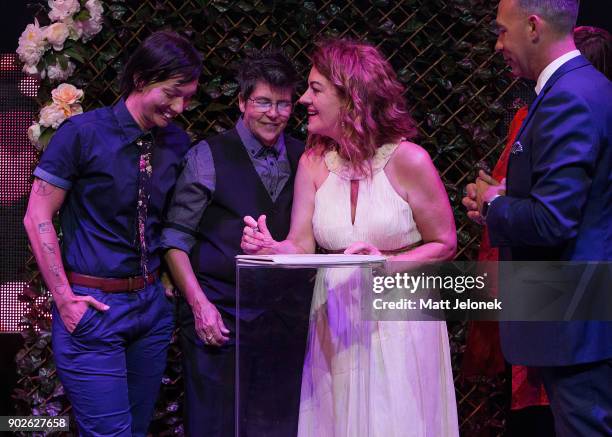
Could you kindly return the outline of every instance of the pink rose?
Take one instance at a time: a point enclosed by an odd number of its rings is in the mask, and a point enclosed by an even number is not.
[[[56,22],[44,28],[44,36],[46,39],[53,47],[57,51],[62,50],[65,42],[69,35],[69,29],[67,25],[62,22]]]
[[[77,103],[82,99],[83,95],[83,91],[70,84],[66,83],[62,83],[51,92],[53,101],[55,104],[67,106]]]

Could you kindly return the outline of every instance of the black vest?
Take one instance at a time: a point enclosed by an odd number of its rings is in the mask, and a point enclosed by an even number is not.
[[[216,180],[214,194],[201,219],[199,226],[199,239],[191,253],[191,265],[208,299],[219,308],[231,314],[235,314],[236,255],[243,253],[240,244],[244,225],[243,216],[250,215],[256,219],[262,214],[267,215],[267,226],[276,241],[285,240],[289,230],[293,196],[295,174],[300,157],[304,149],[304,143],[285,135],[285,144],[291,168],[291,175],[274,203],[270,197],[257,172],[236,130],[232,129],[207,140],[210,148],[215,168]],[[248,302],[241,297],[241,312],[248,309]]]

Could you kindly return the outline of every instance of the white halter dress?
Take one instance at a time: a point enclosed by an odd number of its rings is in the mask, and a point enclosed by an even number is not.
[[[355,268],[319,269],[314,291],[306,355],[302,380],[298,437],[458,437],[457,413],[446,324],[435,321],[416,322],[364,321],[361,317],[361,301],[365,293],[372,293],[368,269]],[[330,173],[316,193],[313,220],[314,235],[319,246],[330,251],[342,251],[354,242],[362,241],[374,244],[380,251],[393,251],[418,242],[422,239],[413,218],[410,206],[394,189],[387,178],[384,168],[398,144],[387,144],[379,148],[371,163],[372,176],[360,179],[354,224],[351,220],[350,181],[356,176],[335,151],[326,152],[325,161]]]

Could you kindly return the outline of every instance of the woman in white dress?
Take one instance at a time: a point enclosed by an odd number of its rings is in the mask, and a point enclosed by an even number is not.
[[[331,40],[319,46],[313,56],[313,66],[308,79],[308,89],[299,101],[308,111],[308,148],[300,161],[296,179],[290,232],[286,241],[275,242],[266,228],[265,217],[246,217],[242,248],[247,254],[314,253],[316,245],[328,252],[354,254],[384,254],[388,261],[439,261],[453,258],[456,246],[455,225],[445,189],[427,151],[406,139],[415,136],[414,124],[405,106],[402,87],[390,65],[374,46],[345,40]],[[438,321],[366,321],[361,318],[361,299],[368,291],[362,269],[320,269],[315,286],[302,382],[298,437],[451,437],[458,436],[457,414],[446,324]]]

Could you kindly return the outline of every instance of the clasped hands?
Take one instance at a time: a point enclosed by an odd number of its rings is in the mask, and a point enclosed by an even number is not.
[[[265,215],[261,215],[257,220],[250,216],[243,217],[245,225],[241,242],[241,247],[244,253],[250,255],[271,254],[276,253],[275,248],[280,244],[272,236],[267,227]],[[355,242],[348,247],[343,254],[378,255],[382,254],[378,248],[373,245],[366,242]]]
[[[505,195],[506,191],[506,181],[504,178],[500,183],[481,169],[476,181],[467,185],[465,191],[465,196],[462,200],[462,204],[466,207],[468,217],[475,222],[481,225],[485,225],[485,220],[481,215],[483,204],[490,201],[498,195]]]

